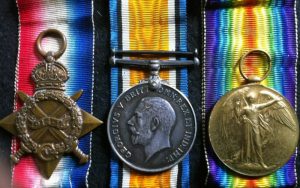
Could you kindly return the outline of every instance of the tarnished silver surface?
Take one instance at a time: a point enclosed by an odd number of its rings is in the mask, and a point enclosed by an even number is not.
[[[154,90],[150,88],[148,83],[142,83],[133,87],[121,94],[111,109],[108,118],[108,132],[109,140],[114,151],[126,164],[135,169],[146,172],[159,172],[170,168],[182,160],[192,147],[196,134],[196,118],[192,107],[188,100],[180,91],[162,83],[159,88]]]

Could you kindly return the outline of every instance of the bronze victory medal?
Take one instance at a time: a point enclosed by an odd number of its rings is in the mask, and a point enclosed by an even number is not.
[[[142,83],[133,87],[121,94],[111,109],[108,120],[108,130],[109,140],[115,153],[128,165],[134,169],[146,172],[159,172],[170,168],[182,160],[192,147],[196,134],[196,118],[192,107],[188,100],[180,91],[165,84],[161,83],[160,87],[156,90],[149,88],[149,83]]]
[[[0,126],[19,138],[21,142],[20,149],[10,157],[14,163],[18,163],[22,156],[27,153],[33,154],[38,167],[41,172],[46,178],[50,177],[57,165],[63,155],[67,153],[72,153],[79,158],[79,163],[85,163],[89,161],[89,156],[83,153],[78,146],[78,139],[103,123],[90,114],[79,108],[76,102],[82,94],[82,90],[76,92],[73,96],[69,97],[64,94],[64,83],[69,79],[67,70],[64,65],[56,61],[63,53],[66,48],[66,40],[64,35],[58,30],[50,29],[41,33],[37,40],[38,51],[46,58],[42,63],[38,64],[32,72],[32,78],[36,85],[34,95],[30,96],[18,90],[17,94],[23,103],[23,107],[18,111],[6,117],[0,121]],[[41,41],[44,36],[49,34],[54,34],[59,36],[63,41],[61,48],[58,52],[44,52],[41,46]]]
[[[240,65],[240,70],[244,78],[248,81],[253,82],[237,88],[225,94],[216,104],[212,111],[209,121],[209,136],[212,147],[219,159],[229,168],[238,173],[249,176],[263,176],[271,173],[283,166],[289,160],[295,149],[298,143],[299,129],[297,117],[292,107],[285,98],[275,91],[257,83],[265,78],[267,74],[261,79],[257,77],[249,78],[243,74]],[[249,53],[266,53],[261,51],[256,50],[248,53],[242,59],[241,63]]]

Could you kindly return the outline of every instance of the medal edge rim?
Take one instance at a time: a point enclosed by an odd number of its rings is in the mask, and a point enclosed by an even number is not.
[[[111,107],[110,111],[109,112],[107,123],[107,132],[110,145],[114,152],[119,158],[124,163],[130,167],[141,172],[149,173],[153,173],[162,172],[170,169],[182,161],[189,153],[194,145],[197,135],[197,120],[196,115],[194,109],[187,96],[184,94],[178,89],[163,83],[161,83],[161,85],[172,89],[181,94],[181,97],[183,97],[192,110],[192,117],[193,115],[195,121],[194,122],[195,126],[194,127],[194,134],[193,139],[188,149],[185,153],[185,154],[180,157],[176,162],[172,164],[162,168],[148,169],[140,167],[135,166],[131,163],[124,159],[124,158],[117,150],[112,142],[112,139],[110,133],[110,121],[113,110],[115,107],[119,98],[121,98],[125,93],[134,88],[137,87],[144,85],[148,85],[148,83],[140,83],[138,84],[133,86],[120,94]]]

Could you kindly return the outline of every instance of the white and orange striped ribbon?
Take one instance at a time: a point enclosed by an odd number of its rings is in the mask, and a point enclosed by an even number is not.
[[[176,10],[179,16],[180,15],[179,11],[181,10],[179,6],[183,3],[186,7],[186,1],[164,0],[155,0],[151,1],[143,0],[123,0],[119,1],[115,0],[110,0],[111,32],[111,44],[113,49],[132,50],[161,50],[168,51],[183,50],[181,49],[176,49],[176,43],[178,39],[180,28],[178,22],[176,24],[176,19],[181,20],[176,15]],[[167,171],[154,174],[146,175],[131,169],[124,165],[124,166],[117,160],[113,158],[111,164],[111,187],[121,186],[124,187],[175,187],[180,184],[178,176],[179,169],[178,165]],[[134,69],[120,68],[119,71],[114,67],[111,74],[112,94],[112,103],[116,99],[117,95],[125,91],[147,77],[147,72],[135,70]],[[161,70],[160,75],[162,79],[167,80],[170,85],[175,88],[177,87],[180,81],[177,77],[178,71],[174,70],[162,71]],[[119,79],[118,74],[121,74],[121,83],[115,83]]]

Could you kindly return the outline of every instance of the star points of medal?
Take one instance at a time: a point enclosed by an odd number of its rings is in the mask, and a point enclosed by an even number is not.
[[[33,157],[35,161],[38,168],[43,176],[48,179],[50,178],[53,172],[56,168],[58,164],[62,157],[62,155],[60,156],[56,159],[49,161],[44,161],[33,155]],[[83,121],[81,133],[78,139],[80,138],[94,129],[102,124],[103,122],[87,112],[81,109],[82,117]],[[16,127],[16,116],[18,112],[19,111],[16,111],[7,116],[1,120],[0,121],[0,127],[1,127],[15,136],[18,137],[18,133]],[[18,91],[17,94],[21,101],[24,102],[30,97],[25,93],[21,91]],[[76,102],[81,96],[84,90],[80,90],[74,94],[74,95],[70,98]]]

